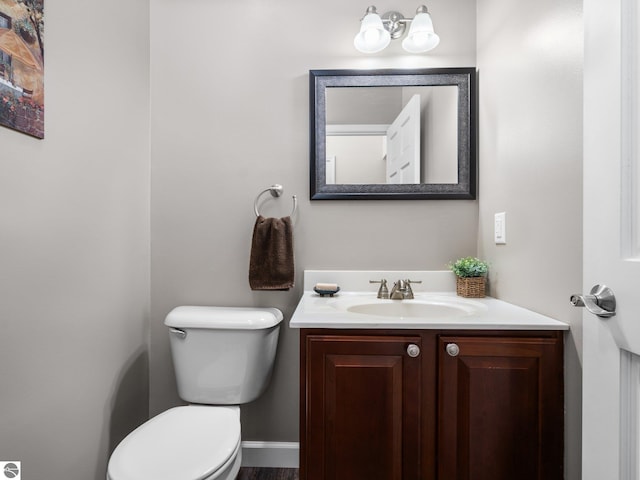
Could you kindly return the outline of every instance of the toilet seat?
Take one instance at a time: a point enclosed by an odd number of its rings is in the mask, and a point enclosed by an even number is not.
[[[217,478],[216,471],[223,472],[239,452],[240,442],[240,419],[238,406],[193,406],[173,407],[151,419],[128,435],[113,452],[108,467],[108,479],[115,480],[208,480]]]

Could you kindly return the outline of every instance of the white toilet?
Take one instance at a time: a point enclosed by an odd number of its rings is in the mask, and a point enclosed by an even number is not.
[[[179,396],[191,405],[171,408],[151,419],[129,434],[115,449],[108,463],[107,480],[234,480],[241,465],[241,436],[239,404],[253,401],[264,391],[270,379],[275,356],[282,313],[276,308],[248,308],[181,306],[171,311],[164,320],[170,331],[170,340]]]

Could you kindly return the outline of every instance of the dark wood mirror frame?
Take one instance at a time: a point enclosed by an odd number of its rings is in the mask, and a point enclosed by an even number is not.
[[[434,68],[436,69],[346,70],[313,70],[309,71],[310,92],[310,200],[328,200],[361,199],[365,200],[398,199],[476,199],[476,68]],[[379,87],[382,86],[458,86],[458,147],[458,183],[448,184],[326,184],[326,89],[336,87]]]

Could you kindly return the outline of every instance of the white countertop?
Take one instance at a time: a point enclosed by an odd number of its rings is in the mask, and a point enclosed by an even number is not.
[[[430,291],[429,288],[437,287],[455,290],[455,278],[451,272],[434,271],[416,272],[387,272],[305,271],[305,291],[289,323],[290,328],[377,329],[435,329],[460,330],[464,329],[489,330],[569,330],[568,324],[509,303],[489,297],[468,299],[456,296],[455,291]],[[407,316],[384,316],[351,312],[346,309],[358,304],[378,305],[378,302],[396,304],[400,302],[430,303],[444,306],[442,317],[437,306],[427,318]],[[377,300],[375,291],[345,291],[345,288],[361,287],[368,283],[368,279],[379,279],[386,278],[389,282],[389,290],[398,278],[422,279],[422,284],[417,284],[414,288],[415,300]],[[330,283],[339,283],[342,290],[333,297],[322,297],[311,289],[317,282]],[[457,313],[453,315],[447,314],[448,305],[453,305]],[[371,285],[372,290],[376,290],[376,285]]]
[[[374,329],[445,329],[449,330],[462,329],[497,330],[569,330],[568,324],[514,305],[489,297],[478,299],[463,299],[461,300],[480,304],[478,310],[460,316],[441,318],[391,317],[348,312],[344,307],[357,298],[371,303],[380,302],[412,302],[412,300],[379,300],[373,292],[341,292],[332,297],[321,297],[313,291],[305,291],[289,323],[290,328]],[[452,302],[461,299],[453,292],[438,292],[436,293],[415,293],[415,301],[420,302],[436,295],[440,299],[450,297]]]

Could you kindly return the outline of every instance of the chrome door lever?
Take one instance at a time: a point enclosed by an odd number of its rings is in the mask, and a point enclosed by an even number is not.
[[[591,313],[601,318],[608,318],[614,316],[616,313],[616,301],[615,296],[610,288],[603,285],[595,285],[591,290],[590,294],[586,295],[581,295],[575,294],[570,297],[571,304],[576,307],[584,307]]]

